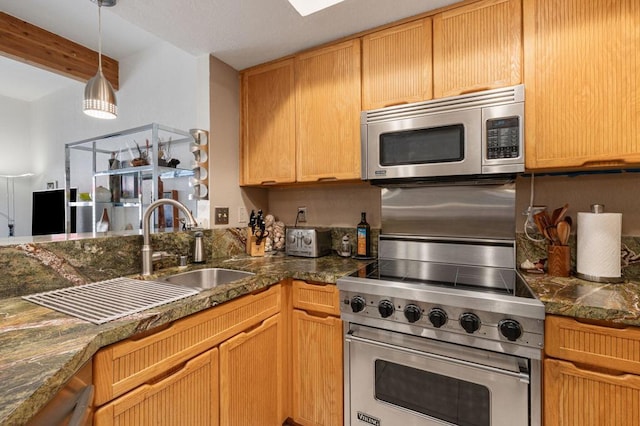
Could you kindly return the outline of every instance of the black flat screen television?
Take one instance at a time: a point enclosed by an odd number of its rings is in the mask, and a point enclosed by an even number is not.
[[[53,189],[33,192],[32,203],[32,235],[44,235],[65,233],[65,189]],[[76,207],[71,207],[71,224],[70,233],[76,233]],[[71,188],[71,201],[75,201],[77,190],[76,188]]]

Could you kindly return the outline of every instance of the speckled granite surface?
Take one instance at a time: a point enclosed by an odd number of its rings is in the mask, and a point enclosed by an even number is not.
[[[287,257],[281,254],[260,258],[244,256],[244,230],[206,231],[208,266],[253,271],[258,275],[207,291],[193,297],[99,326],[67,316],[22,300],[19,295],[122,276],[135,276],[139,271],[139,252],[142,238],[138,235],[59,242],[53,244],[25,243],[0,247],[0,265],[4,273],[0,278],[0,424],[7,425],[21,424],[39,410],[76,371],[101,347],[275,283],[288,277],[310,281],[334,283],[339,277],[357,269],[363,262],[332,256],[315,259]],[[640,250],[638,239],[624,237],[623,241],[624,275],[626,282],[622,284],[599,284],[572,278],[551,277],[545,274],[523,274],[545,305],[548,313],[640,326],[640,263],[636,257]],[[154,249],[179,254],[188,252],[191,237],[188,233],[154,234]],[[536,260],[545,256],[545,248],[525,241],[518,236],[518,262],[528,259]],[[170,259],[163,272],[168,274],[177,272],[174,259]],[[333,238],[341,237],[343,230],[332,230]]]
[[[0,424],[7,425],[21,424],[36,413],[57,391],[99,348],[152,328],[216,305],[278,282],[287,277],[310,281],[335,283],[337,278],[353,271],[366,263],[334,256],[329,256],[317,259],[296,258],[279,255],[260,258],[241,256],[214,260],[203,266],[255,271],[256,276],[237,281],[180,301],[98,326],[33,304],[18,298],[0,299]],[[162,271],[168,274],[178,272],[177,267]]]
[[[622,237],[621,259],[623,283],[598,283],[582,280],[574,276],[566,277],[556,277],[545,274],[522,273],[530,286],[544,304],[547,313],[574,317],[578,318],[610,321],[616,323],[640,326],[640,255],[640,239],[636,237]],[[523,234],[518,234],[517,264],[521,264],[525,260],[535,261],[546,258],[546,246],[542,243],[535,243],[527,240]],[[572,274],[575,270],[576,260],[575,235],[570,238]]]

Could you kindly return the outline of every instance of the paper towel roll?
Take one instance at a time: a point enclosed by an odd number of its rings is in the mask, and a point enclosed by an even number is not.
[[[576,269],[579,274],[587,278],[592,277],[595,281],[599,278],[619,278],[621,274],[621,235],[622,213],[596,213],[578,212],[577,247],[577,262]]]

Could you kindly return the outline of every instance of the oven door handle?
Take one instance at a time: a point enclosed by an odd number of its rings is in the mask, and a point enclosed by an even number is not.
[[[529,384],[529,375],[521,372],[518,373],[468,361],[449,357],[437,354],[431,353],[409,348],[402,347],[387,343],[360,337],[354,335],[351,329],[345,336],[345,341],[349,343],[352,342],[357,342],[374,346],[377,346],[427,358],[478,369],[503,375],[514,377],[524,383]]]

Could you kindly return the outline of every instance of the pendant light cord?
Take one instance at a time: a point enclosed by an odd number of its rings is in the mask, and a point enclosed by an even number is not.
[[[99,28],[99,70],[102,75],[102,61],[101,56],[102,40],[101,19],[101,14],[102,0],[98,0],[98,8]]]

